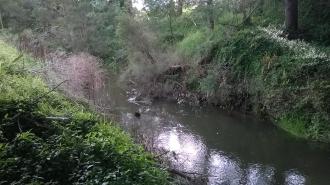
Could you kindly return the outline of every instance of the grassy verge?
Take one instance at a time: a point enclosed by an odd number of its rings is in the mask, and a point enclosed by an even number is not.
[[[142,147],[135,145],[130,137],[118,128],[103,120],[83,106],[75,103],[55,92],[51,92],[41,78],[37,76],[32,76],[28,70],[37,68],[38,63],[26,56],[16,58],[20,55],[16,50],[0,40],[0,184],[104,184],[120,185],[127,184],[168,184],[166,172],[158,168],[152,159],[152,156],[143,151]]]

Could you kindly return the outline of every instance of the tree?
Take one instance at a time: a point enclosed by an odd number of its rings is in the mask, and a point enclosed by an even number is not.
[[[289,34],[289,36],[292,36],[292,34],[296,33],[298,29],[298,0],[285,0],[285,17],[286,29]]]
[[[177,13],[179,16],[182,15],[183,9],[184,0],[178,0],[177,3],[178,3],[177,7],[178,5],[177,9]]]
[[[241,10],[243,13],[243,24],[247,24],[245,25],[251,24],[251,18],[249,14],[248,16],[248,7],[249,9],[251,2],[249,1],[248,3],[248,0],[242,0],[241,3]]]
[[[207,6],[209,11],[208,15],[209,27],[212,31],[214,28],[214,23],[215,25],[214,19],[213,4],[213,0],[207,0]]]
[[[132,8],[133,10],[132,0],[120,0],[120,8],[125,11],[131,15],[133,15],[133,13]]]
[[[173,30],[173,15],[175,12],[174,0],[170,0],[169,5],[169,24],[171,36],[171,42],[173,42],[174,35]]]
[[[1,27],[0,28],[3,29],[4,29],[4,25],[3,24],[1,10],[0,13],[0,25]]]

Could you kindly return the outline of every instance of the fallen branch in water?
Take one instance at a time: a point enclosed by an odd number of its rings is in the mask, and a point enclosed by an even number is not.
[[[188,176],[186,173],[173,169],[168,169],[168,172],[173,174],[176,175],[180,176],[181,177],[190,181],[192,180],[192,177]]]
[[[188,175],[195,175],[199,176],[203,178],[208,177],[215,177],[215,178],[219,176],[214,176],[206,174],[199,173],[195,172],[191,172],[179,171],[175,169],[168,169],[168,172],[173,173],[171,174],[177,175],[181,177],[186,178],[188,180],[193,180],[193,178]]]

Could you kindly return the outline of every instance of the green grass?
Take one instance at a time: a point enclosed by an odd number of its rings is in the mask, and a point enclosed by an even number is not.
[[[68,99],[57,92],[50,92],[47,86],[40,77],[29,74],[29,69],[38,67],[38,63],[26,55],[15,61],[19,54],[16,50],[0,40],[0,180],[0,184],[103,184],[112,184],[116,185],[131,184],[151,185],[156,184],[168,184],[168,176],[165,171],[156,166],[151,155],[145,152],[141,146],[134,144],[129,136],[113,124],[103,120],[96,114],[92,112],[85,107]],[[63,121],[49,120],[47,117],[65,117],[70,119]]]
[[[299,116],[285,116],[278,121],[278,126],[288,132],[297,137],[306,138],[308,138],[306,126],[307,125],[306,120]]]

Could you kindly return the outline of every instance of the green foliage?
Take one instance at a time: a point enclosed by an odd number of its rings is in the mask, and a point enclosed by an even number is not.
[[[236,14],[232,12],[227,11],[223,13],[218,17],[219,28],[220,27],[222,27],[228,25],[238,25],[242,22],[243,18],[243,15],[241,14]]]
[[[5,28],[10,29],[12,33],[18,34],[19,36],[17,41],[19,46],[28,45],[28,48],[21,48],[33,53],[37,50],[36,46],[43,48],[47,48],[47,51],[53,51],[59,49],[64,49],[68,51],[79,52],[89,52],[94,55],[103,59],[108,63],[126,60],[121,55],[120,51],[122,48],[116,35],[117,23],[117,16],[121,14],[120,8],[117,1],[111,1],[111,3],[105,0],[89,1],[91,0],[69,1],[37,0],[30,1],[20,0],[0,0],[0,10],[3,20]],[[24,30],[30,30],[30,34],[26,35]]]
[[[183,66],[188,65],[189,69],[175,77],[182,86],[182,91],[194,92],[202,99],[207,99],[218,105],[246,111],[254,111],[261,116],[270,117],[278,121],[280,126],[295,135],[320,141],[330,142],[329,114],[329,105],[324,102],[329,102],[329,63],[328,30],[329,14],[323,6],[328,3],[324,0],[317,2],[309,0],[299,1],[301,37],[306,40],[287,40],[282,34],[284,30],[277,28],[284,23],[284,6],[283,1],[266,0],[262,1],[246,0],[248,1],[215,1],[213,5],[215,25],[214,30],[207,30],[210,8],[205,3],[187,2],[182,15],[174,15],[170,13],[174,10],[168,1],[147,1],[147,15],[139,19],[145,27],[151,28],[151,32],[156,36],[155,43],[160,42],[160,48],[174,48],[184,59],[180,62],[175,62]],[[155,70],[136,63],[136,68],[141,67],[144,74],[151,73]],[[156,45],[146,50],[152,53],[156,48]],[[247,26],[243,21],[248,18],[252,20]],[[165,84],[174,77],[169,78],[160,82]],[[164,75],[161,73],[156,77]]]
[[[322,45],[329,46],[330,42],[329,36],[330,34],[329,30],[330,26],[329,20],[330,18],[330,14],[326,7],[330,6],[329,5],[327,0],[320,0],[316,1],[312,0],[299,0],[299,27],[303,35],[304,39],[309,41],[316,42]],[[284,20],[284,1],[265,0],[255,17],[256,23],[264,26],[275,25],[279,25],[283,24]]]
[[[330,44],[330,36],[329,38],[330,32],[330,24],[328,20],[330,19],[330,15],[329,11],[327,11],[325,7],[329,7],[329,2],[326,0],[313,1],[311,0],[301,0],[300,2],[299,0],[300,6],[299,4],[301,29],[305,31],[306,39],[311,41],[315,41],[324,45],[329,46]]]
[[[184,80],[186,84],[188,90],[192,92],[195,92],[200,90],[200,79],[198,75],[193,71],[195,70],[189,70],[186,75]]]
[[[177,47],[180,51],[190,57],[198,55],[208,62],[202,68],[203,72],[200,67],[190,70],[185,75],[183,82],[189,91],[199,93],[205,96],[213,103],[226,107],[235,107],[242,110],[242,105],[248,105],[248,111],[254,111],[259,115],[272,117],[278,120],[279,126],[297,136],[325,142],[330,142],[329,109],[329,105],[324,102],[329,102],[329,81],[330,77],[328,72],[330,67],[329,62],[328,48],[322,47],[302,41],[292,41],[285,39],[280,36],[281,31],[273,27],[261,28],[243,28],[228,33],[229,29],[217,29],[211,34],[207,36],[202,36],[200,31],[193,32],[180,42]]]
[[[279,120],[279,126],[292,133],[298,136],[326,142],[330,142],[329,109],[329,105],[324,102],[329,102],[329,81],[330,77],[328,71],[330,67],[329,62],[329,57],[325,51],[327,49],[300,41],[290,41],[278,36],[279,32],[272,28],[265,29],[245,29],[237,32],[228,39],[219,43],[217,53],[212,62],[209,66],[208,75],[204,78],[200,80],[203,92],[209,92],[209,88],[217,93],[213,96],[220,96],[220,101],[231,96],[233,102],[237,102],[242,95],[240,92],[243,91],[243,95],[249,97],[245,102],[252,106],[252,109],[260,113],[268,115]],[[235,89],[229,93],[223,93],[226,89],[224,83]],[[224,66],[227,66],[227,71],[222,70]],[[224,81],[218,80],[220,79],[227,79]],[[218,87],[214,91],[213,87]],[[214,72],[216,69],[218,73]]]
[[[182,53],[183,55],[188,56],[192,56],[198,54],[198,53],[200,50],[200,48],[207,38],[206,35],[206,33],[199,31],[192,33],[187,36],[179,43],[178,44],[178,51]]]
[[[150,155],[143,151],[142,147],[135,145],[129,136],[111,123],[106,122],[83,106],[72,102],[56,92],[50,92],[41,79],[28,73],[18,73],[21,69],[20,64],[11,62],[19,55],[15,50],[0,40],[0,72],[1,76],[0,83],[0,184],[116,184],[120,185],[127,184],[139,184],[144,185],[151,184],[168,184],[166,172],[158,168]],[[59,120],[48,118],[51,117],[62,117],[67,119]]]
[[[283,117],[278,121],[279,128],[280,127],[290,133],[298,137],[307,137],[306,129],[307,121],[300,115],[287,115]]]
[[[214,72],[209,71],[209,74],[204,78],[200,81],[200,88],[201,92],[207,94],[207,96],[214,96],[216,89],[217,91],[218,85],[218,81],[216,73]]]

